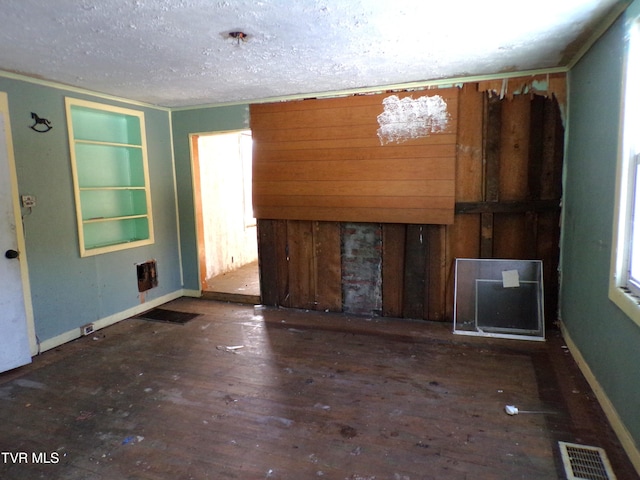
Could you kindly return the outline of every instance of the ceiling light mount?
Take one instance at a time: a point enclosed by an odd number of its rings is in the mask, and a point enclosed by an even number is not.
[[[237,40],[238,44],[240,44],[240,41],[245,42],[247,41],[248,37],[248,36],[245,32],[241,31],[232,31],[228,33],[229,37]]]

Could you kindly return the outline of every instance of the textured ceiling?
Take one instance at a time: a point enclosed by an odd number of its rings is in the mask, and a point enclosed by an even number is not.
[[[514,2],[510,0],[471,0],[453,1],[413,0],[71,0],[0,0],[0,70],[31,76],[125,98],[168,107],[250,101],[260,99],[401,84],[448,78],[565,67],[610,14],[630,2],[615,0],[538,0],[534,2]],[[231,38],[227,33],[238,30],[247,33],[246,41]]]

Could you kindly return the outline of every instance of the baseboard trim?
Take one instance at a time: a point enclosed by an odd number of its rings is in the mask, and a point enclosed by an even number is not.
[[[182,289],[163,296],[150,300],[118,313],[92,322],[96,331],[101,329],[154,308],[183,296],[189,296],[187,291]],[[41,353],[69,342],[82,336],[81,330],[81,326],[78,327],[44,341],[39,344],[39,352]]]
[[[560,323],[561,331],[565,342],[572,355],[590,386],[618,438],[637,472],[640,476],[640,453],[633,438],[621,419],[612,403],[599,383],[577,346],[573,341],[564,324]]]
[[[202,297],[202,291],[198,290],[186,289],[182,289],[183,296],[190,297],[198,298]]]

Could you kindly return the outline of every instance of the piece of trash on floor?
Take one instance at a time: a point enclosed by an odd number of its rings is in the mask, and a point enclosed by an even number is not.
[[[134,436],[132,435],[127,437],[122,441],[122,445],[133,444],[142,442],[144,440],[144,436]]]
[[[524,414],[551,414],[555,412],[543,411],[531,411],[519,410],[517,406],[511,405],[505,405],[504,409],[507,414],[513,416],[513,415]]]
[[[244,348],[244,345],[229,346],[222,345],[218,345],[216,348],[219,350],[224,351],[230,353],[237,353],[237,350]]]

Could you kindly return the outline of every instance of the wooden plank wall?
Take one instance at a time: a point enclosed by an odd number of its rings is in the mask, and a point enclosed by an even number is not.
[[[549,325],[555,321],[557,312],[560,208],[564,131],[557,95],[540,96],[540,92],[501,97],[492,93],[491,87],[472,83],[461,87],[459,98],[455,191],[456,211],[453,225],[440,225],[405,223],[382,223],[382,314],[386,316],[448,321],[453,317],[454,258],[491,258],[542,259],[544,267],[546,320]],[[262,219],[258,221],[260,266],[263,303],[297,308],[342,311],[341,284],[340,222]],[[556,88],[562,84],[555,79]]]
[[[458,88],[396,94],[399,98],[440,96],[446,101],[449,118],[447,129],[399,142],[382,143],[378,135],[378,116],[383,113],[383,101],[392,94],[355,96],[340,98],[251,105],[251,126],[254,143],[253,156],[253,203],[255,218],[355,222],[387,222],[444,224],[453,222],[454,207],[457,106]]]
[[[299,221],[287,220],[264,220],[258,220],[258,247],[262,304],[325,311],[341,312],[342,308],[341,231],[340,222]]]

